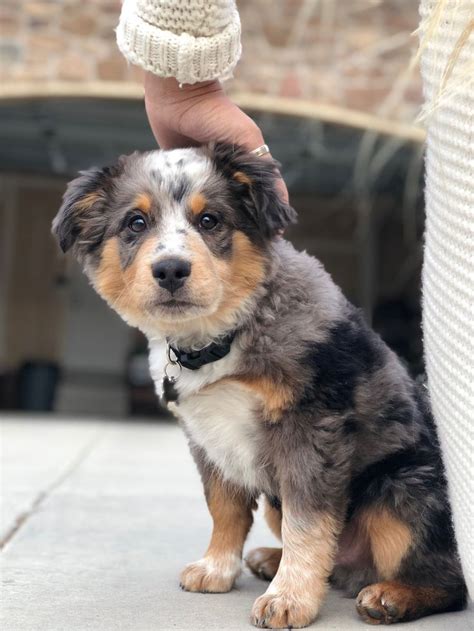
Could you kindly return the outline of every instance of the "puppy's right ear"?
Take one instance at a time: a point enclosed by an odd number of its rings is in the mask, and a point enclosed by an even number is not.
[[[81,243],[85,244],[87,250],[92,250],[102,239],[106,225],[104,214],[104,209],[113,179],[118,173],[117,167],[106,167],[102,169],[94,168],[81,172],[80,176],[69,183],[63,198],[63,203],[52,224],[52,232],[57,239],[63,252],[67,252],[76,242],[80,237]]]

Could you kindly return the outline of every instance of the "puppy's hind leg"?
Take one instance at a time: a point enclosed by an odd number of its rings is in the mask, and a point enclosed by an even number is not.
[[[408,525],[397,518],[386,509],[378,510],[371,509],[365,513],[364,518],[370,540],[374,562],[380,582],[369,585],[361,590],[356,601],[357,611],[364,621],[371,624],[386,624],[414,620],[432,614],[463,609],[466,604],[467,592],[460,566],[453,547],[447,546],[445,550],[429,551],[434,542],[425,536],[423,542],[417,541]]]
[[[410,585],[395,580],[372,584],[361,590],[357,598],[357,611],[364,621],[370,624],[387,624],[414,620],[432,614],[450,611],[457,611],[465,608],[467,595],[465,586],[458,585],[451,591],[443,587]]]
[[[282,555],[282,548],[272,548],[260,547],[249,552],[245,559],[247,565],[254,575],[263,580],[270,581],[273,579],[277,572],[279,567]]]
[[[247,555],[245,560],[250,570],[259,578],[269,581],[273,579],[277,572],[281,560],[282,552],[282,548],[269,548],[264,547],[251,550]],[[281,526],[282,516],[281,509],[277,501],[270,502],[266,497],[264,501],[265,518],[273,534],[281,540]]]

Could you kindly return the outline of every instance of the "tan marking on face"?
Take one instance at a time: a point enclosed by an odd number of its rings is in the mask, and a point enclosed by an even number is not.
[[[382,579],[389,579],[394,577],[398,569],[403,558],[412,544],[412,534],[408,526],[397,518],[386,509],[369,509],[363,512],[360,517],[360,524],[367,534],[370,542],[370,546],[375,566]]]
[[[234,173],[232,177],[237,181],[242,184],[244,184],[248,186],[252,186],[252,182],[250,178],[244,173],[240,171],[238,171]]]
[[[233,253],[230,262],[218,260],[217,263],[222,281],[226,289],[225,295],[214,317],[223,318],[236,311],[251,295],[264,278],[265,272],[265,263],[263,255],[250,241],[248,237],[242,232],[236,231],[233,236]]]
[[[205,196],[201,193],[195,193],[190,196],[189,201],[189,206],[191,211],[194,215],[198,215],[203,211],[206,206],[207,201]]]
[[[151,263],[155,247],[155,239],[149,238],[143,242],[136,254],[132,263],[122,270],[119,248],[119,241],[117,237],[113,237],[104,244],[100,263],[92,279],[95,287],[99,294],[129,323],[138,326],[148,318],[144,306],[147,298],[151,297],[156,285],[151,273]]]
[[[186,283],[186,300],[196,303],[203,311],[195,317],[178,318],[174,315],[169,317],[162,313],[153,323],[153,330],[159,331],[161,335],[182,336],[194,334],[197,326],[200,334],[214,337],[235,326],[238,319],[239,312],[245,308],[247,302],[264,278],[266,266],[264,255],[250,241],[244,233],[237,231],[233,236],[233,250],[231,258],[227,260],[214,255],[197,232],[190,230],[186,236],[184,247],[192,265],[191,274]]]
[[[187,591],[196,591],[225,592],[230,590],[236,577],[240,572],[242,552],[245,540],[252,524],[252,505],[246,493],[238,488],[223,482],[218,476],[214,475],[205,484],[206,497],[210,513],[213,519],[213,530],[210,543],[203,559],[186,567],[181,576],[181,583]]]
[[[199,235],[192,231],[190,231],[186,238],[184,250],[190,257],[191,265],[191,274],[187,282],[187,288],[190,293],[190,297],[200,304],[217,304],[222,295],[222,288],[219,282],[219,278],[216,260]]]
[[[290,406],[294,398],[294,394],[290,387],[276,383],[269,378],[263,377],[240,376],[233,379],[256,394],[262,402],[264,415],[266,420],[277,421],[281,418],[282,412]]]
[[[329,513],[321,513],[300,517],[287,508],[283,498],[283,510],[282,529],[283,551],[278,570],[264,595],[257,599],[252,610],[252,616],[254,621],[263,619],[269,628],[303,627],[311,623],[317,615],[327,589],[328,577],[332,571],[340,526],[339,520]]]
[[[151,210],[152,204],[152,200],[150,196],[146,193],[142,193],[137,195],[134,201],[133,207],[141,211],[145,214],[149,214]]]
[[[265,270],[264,257],[253,245],[244,233],[238,231],[233,235],[233,254],[230,260],[221,259],[213,254],[199,235],[191,230],[186,237],[185,250],[190,256],[192,265],[191,274],[186,284],[189,300],[204,306],[209,306],[211,313],[200,317],[200,330],[213,332],[214,336],[221,330],[235,325],[235,314],[255,290],[264,277]],[[186,328],[186,322],[180,323],[173,317],[173,334]]]
[[[122,293],[125,287],[125,283],[120,261],[118,242],[118,238],[112,238],[105,243],[102,252],[101,261],[95,275],[94,281],[98,293],[110,303],[115,303]]]

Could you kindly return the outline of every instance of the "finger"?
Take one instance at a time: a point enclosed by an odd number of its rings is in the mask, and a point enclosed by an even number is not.
[[[278,176],[279,176],[275,183],[275,185],[280,196],[283,201],[288,204],[289,202],[289,193],[286,185],[279,171],[278,172]]]
[[[279,169],[275,165],[275,173],[277,177],[275,184],[277,191],[284,202],[288,204],[289,202],[289,194],[284,180]],[[260,159],[265,160],[273,160],[271,153],[271,151],[260,156]],[[255,147],[249,150],[252,152],[259,147]]]

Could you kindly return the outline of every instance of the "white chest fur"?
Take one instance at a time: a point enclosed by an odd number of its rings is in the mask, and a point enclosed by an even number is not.
[[[258,421],[255,417],[255,410],[258,404],[256,397],[244,387],[234,383],[226,381],[215,383],[234,373],[236,364],[239,360],[239,350],[234,346],[225,358],[194,371],[183,369],[176,385],[179,395],[179,405],[176,410],[186,427],[193,441],[204,450],[209,461],[216,465],[224,478],[253,490],[263,490],[264,482],[264,475],[257,462],[260,434]],[[150,369],[158,395],[162,396],[162,383],[167,359],[165,342],[150,344]]]

